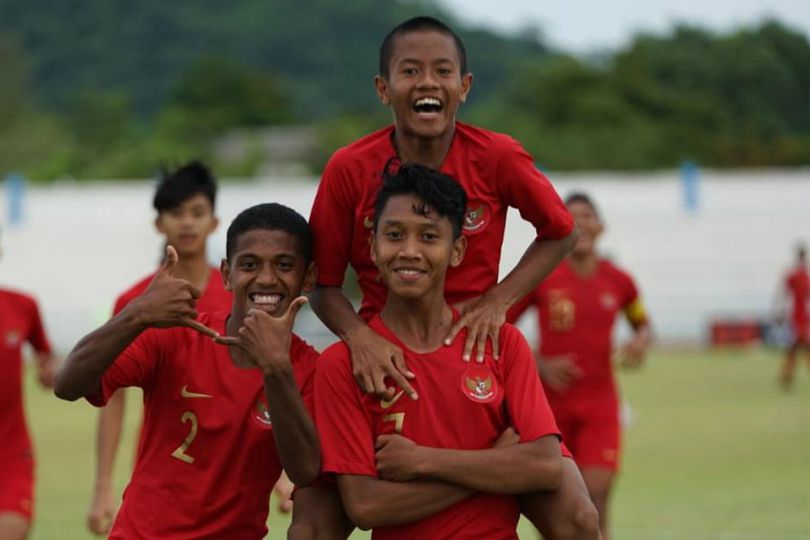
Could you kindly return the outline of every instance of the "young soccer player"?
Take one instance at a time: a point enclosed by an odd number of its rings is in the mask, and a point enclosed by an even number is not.
[[[54,362],[50,345],[45,333],[36,301],[26,294],[0,287],[0,363],[0,463],[0,540],[21,540],[27,537],[34,510],[34,452],[26,424],[23,401],[22,346],[28,342],[34,350],[38,381],[44,387],[50,388],[53,383]]]
[[[188,281],[203,293],[197,301],[197,308],[201,311],[212,311],[229,310],[232,300],[230,292],[226,291],[219,269],[209,266],[207,259],[207,239],[216,229],[218,222],[215,211],[217,184],[212,174],[201,162],[191,162],[165,175],[157,186],[153,200],[153,206],[156,212],[155,227],[165,239],[165,243],[174,247],[179,257],[174,272],[175,276]],[[121,436],[125,402],[125,390],[121,389],[110,398],[106,406],[99,410],[96,446],[96,462],[94,490],[87,516],[87,527],[96,534],[107,534],[115,515],[117,505],[112,486],[113,467]],[[116,315],[130,302],[144,292],[154,277],[154,273],[142,279],[118,297],[112,315]]]
[[[790,316],[792,331],[792,341],[787,350],[780,374],[780,383],[784,389],[789,389],[792,385],[799,351],[803,348],[808,356],[808,362],[810,362],[810,304],[810,270],[807,263],[806,250],[805,245],[799,245],[796,250],[796,266],[788,272],[784,279],[784,293],[790,305]]]
[[[619,462],[620,438],[619,402],[612,366],[612,332],[617,315],[623,313],[633,329],[633,337],[622,349],[622,366],[636,369],[642,363],[651,338],[650,325],[633,279],[625,272],[598,255],[597,243],[605,227],[592,199],[583,193],[574,193],[565,199],[579,230],[579,237],[572,253],[540,286],[510,311],[509,320],[513,321],[529,306],[536,306],[539,312],[539,328],[540,344],[537,364],[553,411],[564,437],[580,468],[589,492],[599,512],[603,539],[608,539],[608,499]]]
[[[362,528],[373,528],[375,539],[394,538],[514,538],[520,510],[513,494],[557,488],[563,471],[557,429],[536,374],[532,354],[520,332],[507,324],[500,329],[501,356],[497,362],[489,346],[481,363],[460,362],[466,336],[464,330],[447,345],[446,334],[460,315],[445,301],[445,277],[450,269],[461,265],[468,241],[461,233],[467,204],[464,190],[453,179],[420,165],[405,165],[383,182],[373,216],[371,257],[388,292],[382,311],[369,322],[371,330],[400,347],[415,377],[412,382],[420,397],[417,401],[404,398],[401,389],[389,399],[364,393],[353,379],[349,347],[343,341],[324,351],[316,375],[316,415],[323,444],[323,471],[336,475],[340,495],[351,520]],[[520,444],[498,444],[500,436],[512,428],[520,434]]]
[[[316,351],[291,333],[294,317],[304,300],[298,295],[315,283],[315,270],[311,250],[311,233],[304,217],[279,204],[263,204],[248,209],[238,215],[227,231],[226,258],[220,267],[226,288],[233,293],[232,310],[198,314],[194,304],[202,293],[189,282],[173,275],[179,259],[172,245],[168,247],[166,260],[143,293],[128,304],[120,313],[78,343],[57,375],[56,394],[63,399],[87,398],[93,405],[103,405],[120,386],[141,386],[144,391],[144,427],[135,467],[110,538],[162,538],[259,539],[265,536],[269,494],[283,466],[294,482],[304,485],[316,477],[321,466],[317,434],[307,411],[311,403]]]
[[[446,300],[461,312],[446,336],[449,343],[466,327],[463,358],[483,361],[486,340],[490,340],[496,359],[500,353],[499,334],[507,309],[539,283],[572,247],[575,237],[573,221],[548,180],[535,168],[532,158],[510,137],[456,121],[455,114],[470,92],[472,82],[462,41],[452,30],[434,18],[418,17],[402,23],[387,35],[380,48],[379,72],[374,81],[381,102],[391,108],[395,124],[363,138],[337,151],[326,165],[309,219],[316,239],[316,260],[319,266],[318,286],[313,296],[313,308],[326,325],[344,341],[351,352],[354,375],[364,391],[391,397],[391,381],[412,398],[416,397],[401,348],[373,331],[366,322],[383,307],[387,291],[367,250],[374,216],[374,203],[382,174],[390,160],[429,166],[459,180],[469,198],[462,229],[468,245],[464,263],[449,269],[446,281]],[[523,497],[524,509],[548,538],[594,538],[598,534],[595,513],[574,462],[565,458],[562,486],[554,492]],[[501,281],[497,279],[507,208],[512,206],[535,225],[538,235],[517,266]],[[348,264],[356,271],[363,298],[360,314],[356,314],[341,288]]]

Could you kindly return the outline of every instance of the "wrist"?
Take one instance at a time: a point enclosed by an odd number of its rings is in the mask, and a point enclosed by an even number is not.
[[[418,478],[431,478],[435,473],[432,457],[432,448],[420,446],[417,445],[414,450],[414,463],[413,468],[414,476]]]
[[[353,349],[356,345],[358,341],[361,341],[373,331],[367,324],[354,322],[349,324],[349,328],[344,332],[340,336],[350,349]]]

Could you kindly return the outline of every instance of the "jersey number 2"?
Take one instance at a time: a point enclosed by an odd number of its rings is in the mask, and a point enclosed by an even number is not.
[[[190,430],[188,435],[179,447],[178,447],[171,453],[172,457],[176,458],[186,463],[191,464],[194,462],[194,458],[186,453],[191,443],[195,439],[198,428],[198,421],[196,415],[190,411],[185,411],[181,417],[181,423],[190,422]]]

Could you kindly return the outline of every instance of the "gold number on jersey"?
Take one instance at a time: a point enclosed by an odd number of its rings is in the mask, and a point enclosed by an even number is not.
[[[405,412],[389,413],[383,417],[383,421],[386,422],[390,421],[394,422],[395,429],[396,433],[401,433],[404,424]]]
[[[172,457],[176,458],[186,463],[191,464],[194,462],[194,458],[186,453],[191,443],[195,439],[198,428],[198,421],[196,415],[190,411],[185,411],[181,417],[181,423],[190,422],[190,430],[188,435],[179,447],[172,452]]]

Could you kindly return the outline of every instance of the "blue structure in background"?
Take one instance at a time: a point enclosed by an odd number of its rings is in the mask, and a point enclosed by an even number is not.
[[[680,170],[683,198],[683,206],[686,211],[690,213],[696,213],[699,209],[699,200],[700,172],[698,167],[694,162],[688,161],[684,161],[681,165]]]
[[[4,180],[6,193],[8,223],[13,227],[21,224],[24,220],[25,179],[20,173],[9,173]]]

